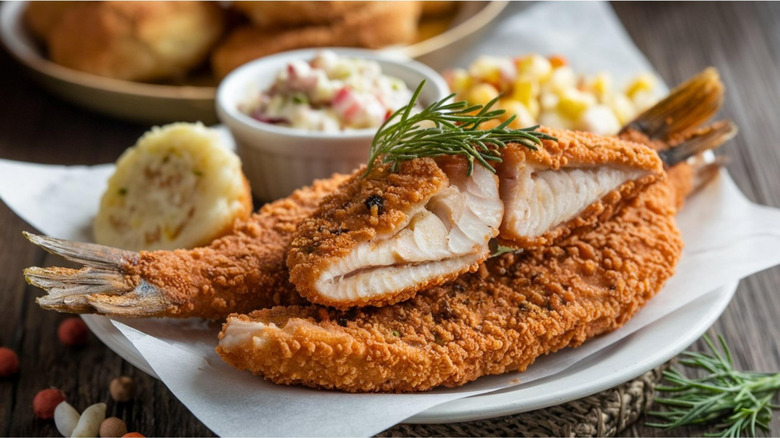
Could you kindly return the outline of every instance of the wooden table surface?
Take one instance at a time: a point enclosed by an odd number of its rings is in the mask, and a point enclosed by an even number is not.
[[[710,64],[718,68],[728,89],[722,115],[736,121],[741,129],[740,135],[721,151],[732,159],[728,169],[747,198],[762,204],[780,207],[780,147],[776,146],[780,135],[780,32],[780,4],[688,3],[641,4],[624,2],[613,6],[634,40],[667,82],[675,85]],[[108,413],[123,418],[131,429],[149,436],[201,436],[213,434],[184,407],[164,385],[130,365],[92,336],[87,346],[79,349],[65,348],[56,339],[57,326],[66,316],[39,309],[33,300],[41,291],[26,285],[20,273],[24,267],[49,265],[62,262],[27,243],[20,233],[32,228],[0,202],[0,344],[15,349],[21,358],[21,371],[17,377],[0,381],[0,436],[59,436],[52,421],[35,420],[30,406],[36,391],[51,386],[59,387],[80,411],[91,403],[108,402]],[[4,51],[0,55],[0,71],[4,72],[0,104],[0,158],[52,164],[93,164],[113,161],[149,127],[115,120],[78,108],[42,91]],[[710,332],[724,335],[732,347],[738,368],[766,371],[780,370],[778,311],[780,307],[780,268],[774,268],[742,280],[735,298]],[[119,404],[109,400],[108,381],[121,374],[134,377],[139,390],[135,402]],[[709,429],[699,428],[661,431],[643,426],[644,418],[624,432],[624,436],[701,435]],[[780,414],[773,419],[771,431],[762,435],[780,435]],[[701,340],[693,348],[702,348]]]

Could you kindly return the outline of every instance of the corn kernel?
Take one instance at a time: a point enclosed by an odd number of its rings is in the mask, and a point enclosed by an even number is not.
[[[539,83],[531,77],[525,75],[517,78],[514,83],[514,87],[512,97],[526,105],[530,102],[536,99],[539,93]]]
[[[535,119],[523,103],[513,99],[502,99],[499,103],[498,107],[506,111],[504,119],[505,120],[512,115],[516,116],[515,120],[509,125],[512,129],[517,129],[532,126],[536,123]]]
[[[574,120],[578,119],[586,109],[596,104],[596,100],[593,95],[574,89],[564,91],[561,96],[557,108],[558,112],[564,116]]]
[[[620,130],[621,125],[610,107],[603,105],[595,105],[586,110],[576,124],[576,128],[582,130],[592,132],[601,135],[614,135]]]
[[[469,90],[467,94],[467,101],[470,103],[484,105],[488,103],[493,99],[499,95],[499,91],[492,85],[487,83],[478,83]]]
[[[611,106],[621,126],[625,125],[635,118],[637,114],[637,112],[632,101],[628,97],[623,94],[615,94],[611,101]]]
[[[546,111],[553,111],[557,106],[560,99],[557,94],[547,91],[549,92],[541,92],[539,100],[541,110]]]
[[[609,101],[613,92],[613,83],[611,75],[605,72],[602,72],[586,80],[584,88],[593,93],[601,103],[605,103]]]
[[[472,83],[472,78],[466,70],[462,69],[456,69],[447,74],[447,81],[450,87],[451,91],[456,93],[460,93],[466,90],[471,87]]]
[[[633,80],[629,84],[626,89],[626,94],[629,98],[634,99],[634,95],[639,92],[643,91],[647,92],[652,91],[655,86],[656,79],[651,73],[645,73],[638,76]]]
[[[500,60],[497,58],[486,56],[479,56],[469,67],[469,73],[473,79],[483,82],[489,82],[490,84],[499,85],[501,78],[500,65]]]
[[[559,93],[569,89],[575,88],[577,84],[577,79],[573,70],[568,66],[563,66],[553,71],[549,79],[545,85],[546,88],[552,91]]]
[[[518,75],[542,81],[546,80],[552,72],[552,66],[549,60],[538,54],[533,54],[528,56],[521,58],[516,61],[517,71]]]
[[[529,112],[534,119],[538,118],[540,111],[540,105],[538,99],[534,99],[530,101],[524,106],[526,106]]]

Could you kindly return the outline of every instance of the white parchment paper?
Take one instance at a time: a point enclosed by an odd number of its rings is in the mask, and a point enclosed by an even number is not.
[[[780,211],[748,203],[725,173],[690,200],[678,218],[687,245],[677,273],[662,292],[621,329],[587,342],[584,346],[547,356],[524,372],[483,378],[460,388],[416,394],[348,394],[274,385],[224,364],[214,351],[218,327],[199,320],[171,321],[166,319],[113,321],[173,393],[208,427],[219,435],[321,436],[344,435],[366,436],[375,434],[421,411],[447,401],[515,385],[521,379],[523,383],[554,375],[724,284],[780,263]],[[619,81],[651,68],[619,24],[608,5],[596,3],[537,4],[503,21],[489,33],[477,52],[506,55],[533,52],[565,54],[580,71],[611,70]],[[0,197],[15,212],[42,233],[68,239],[91,240],[90,226],[112,165],[84,167],[49,166],[0,160]],[[453,65],[465,65],[477,55],[471,52],[453,60]],[[546,27],[539,23],[557,23]]]

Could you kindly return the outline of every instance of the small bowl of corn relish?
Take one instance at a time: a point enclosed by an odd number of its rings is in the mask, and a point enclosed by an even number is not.
[[[513,115],[517,115],[510,128],[520,128],[539,124],[555,128],[582,130],[604,135],[615,135],[621,127],[657,101],[658,81],[652,74],[647,73],[638,75],[622,88],[618,88],[608,71],[592,75],[577,74],[564,57],[532,54],[516,58],[481,56],[466,69],[452,69],[443,74],[451,89],[456,95],[456,100],[466,100],[473,104],[484,104],[498,96],[502,96],[496,106],[507,111],[502,118],[493,122],[497,124]]]

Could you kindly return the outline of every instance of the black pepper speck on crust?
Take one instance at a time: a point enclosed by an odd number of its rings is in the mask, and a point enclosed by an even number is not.
[[[376,194],[372,194],[366,199],[365,204],[366,208],[368,209],[372,216],[381,215],[384,211],[384,200],[381,196]]]

